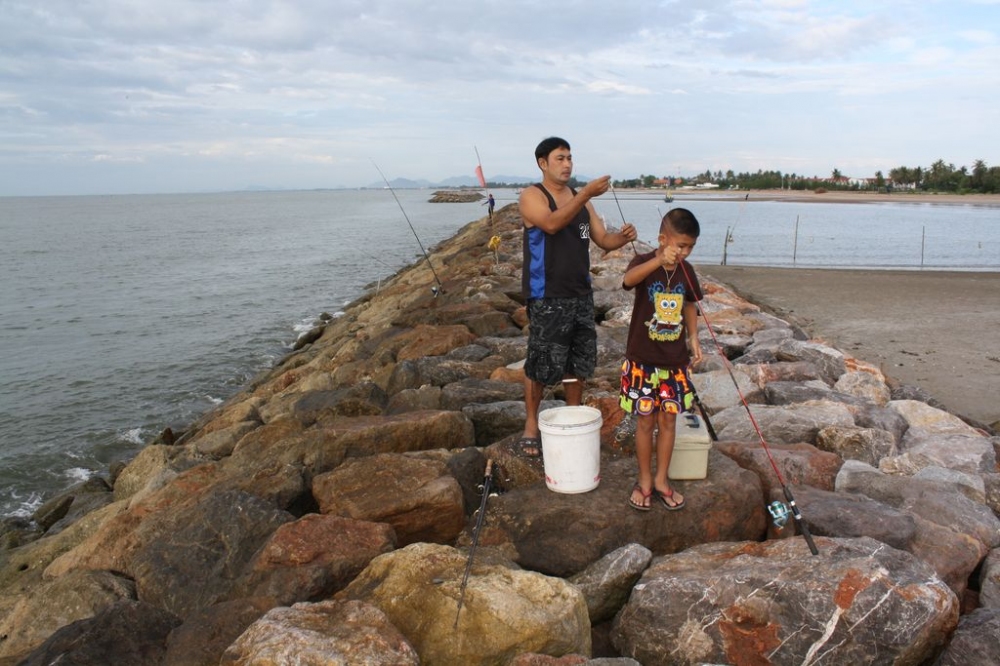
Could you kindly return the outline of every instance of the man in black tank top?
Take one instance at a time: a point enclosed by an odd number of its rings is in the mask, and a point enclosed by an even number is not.
[[[596,332],[589,258],[590,240],[606,251],[617,249],[637,238],[637,232],[631,224],[625,224],[620,232],[608,232],[589,200],[604,194],[610,187],[610,176],[603,176],[587,183],[579,192],[568,186],[572,173],[572,156],[569,144],[557,136],[542,141],[535,150],[536,162],[542,172],[542,182],[523,190],[519,200],[519,208],[524,224],[522,282],[529,320],[528,352],[525,367],[526,422],[520,445],[525,455],[537,458],[541,453],[538,411],[545,386],[564,382],[567,405],[581,405],[584,380],[592,375],[596,364]]]

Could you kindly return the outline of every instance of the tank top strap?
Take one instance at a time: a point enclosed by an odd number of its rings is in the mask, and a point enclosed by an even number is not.
[[[549,203],[550,211],[554,212],[558,209],[555,201],[553,197],[547,189],[540,183],[534,183],[534,186],[541,190],[546,197]],[[570,187],[570,190],[573,196],[576,196],[577,192],[574,188]]]

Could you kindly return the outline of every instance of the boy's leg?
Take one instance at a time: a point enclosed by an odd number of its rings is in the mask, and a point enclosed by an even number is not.
[[[654,488],[660,495],[662,500],[668,508],[679,507],[684,501],[683,496],[677,491],[672,489],[668,481],[668,472],[674,446],[676,433],[675,429],[677,414],[659,411],[657,415],[658,434],[656,443],[657,457],[657,467],[654,482]]]
[[[649,415],[637,415],[636,423],[635,447],[639,471],[638,478],[639,489],[633,489],[631,498],[633,502],[642,506],[650,506],[651,494],[654,485],[652,467],[653,433],[656,418],[651,414]]]

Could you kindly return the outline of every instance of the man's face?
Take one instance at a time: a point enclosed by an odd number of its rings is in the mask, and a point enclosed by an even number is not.
[[[558,148],[549,153],[548,158],[542,158],[538,160],[538,164],[546,178],[554,182],[562,184],[568,183],[572,175],[573,164],[571,151],[565,148]]]

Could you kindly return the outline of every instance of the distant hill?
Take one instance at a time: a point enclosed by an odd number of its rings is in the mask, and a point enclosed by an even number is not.
[[[414,180],[403,178],[397,178],[389,181],[392,188],[397,189],[444,188],[478,187],[478,182],[474,176],[454,176],[440,181],[434,182],[422,179]],[[505,183],[513,185],[519,185],[533,182],[538,179],[526,176],[516,176],[498,175],[486,177],[489,183]],[[378,181],[370,184],[367,188],[376,189],[384,187],[384,182]]]

